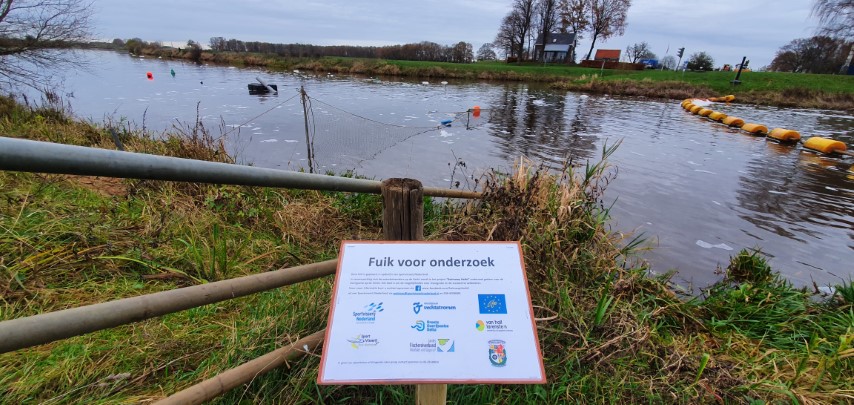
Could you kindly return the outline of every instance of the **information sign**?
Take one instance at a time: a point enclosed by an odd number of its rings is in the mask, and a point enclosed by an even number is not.
[[[318,379],[319,384],[515,383],[523,384],[545,383],[545,375],[520,247],[518,242],[362,242],[344,241],[341,249]]]

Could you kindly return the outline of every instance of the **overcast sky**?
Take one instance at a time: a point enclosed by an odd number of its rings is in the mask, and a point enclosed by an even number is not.
[[[191,39],[206,45],[211,37],[219,36],[247,41],[262,41],[276,43],[308,43],[322,45],[385,45],[427,41],[448,45],[461,41],[471,42],[477,50],[483,43],[493,41],[501,20],[510,9],[511,0],[423,0],[419,1],[357,0],[242,0],[238,1],[206,0],[101,0],[95,2],[94,16],[96,36],[103,39],[139,37],[148,41],[184,41]],[[716,65],[740,63],[742,56],[747,56],[754,68],[769,64],[778,49],[794,39],[810,36],[816,22],[809,16],[812,0],[634,0],[629,12],[625,35],[596,43],[596,48],[623,49],[633,43],[647,41],[660,58],[667,54],[674,55],[678,47],[686,47],[686,56],[698,51],[705,51],[713,57]],[[587,34],[579,44],[579,55],[585,55],[591,44]]]

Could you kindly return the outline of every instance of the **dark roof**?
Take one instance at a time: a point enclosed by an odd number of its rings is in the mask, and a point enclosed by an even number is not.
[[[575,36],[574,33],[549,33],[547,39],[549,44],[572,45],[574,40]],[[542,45],[542,34],[539,34],[535,42],[535,45]]]

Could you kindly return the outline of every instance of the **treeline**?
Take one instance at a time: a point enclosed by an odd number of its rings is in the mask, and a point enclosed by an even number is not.
[[[222,37],[211,37],[210,42],[211,51],[244,52],[267,54],[275,54],[282,57],[305,58],[340,57],[349,57],[442,62],[465,63],[471,63],[475,59],[472,44],[462,41],[452,46],[447,46],[432,42],[426,41],[408,44],[376,47],[372,46],[351,46],[347,45],[325,46],[306,44],[288,44],[251,41],[243,41],[236,39],[226,39]]]
[[[772,71],[802,73],[829,74],[838,73],[843,66],[847,67],[848,58],[854,44],[843,39],[837,39],[826,36],[814,36],[810,38],[801,38],[793,40],[788,44],[780,48],[767,70]]]

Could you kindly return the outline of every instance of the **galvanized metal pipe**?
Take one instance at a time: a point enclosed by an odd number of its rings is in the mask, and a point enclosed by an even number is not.
[[[0,322],[0,353],[3,353],[130,323],[213,303],[244,296],[332,274],[336,271],[337,259],[206,284],[172,290],[85,306]]]
[[[371,193],[380,194],[380,181],[357,179],[295,172],[273,169],[128,152],[11,138],[0,137],[0,170],[143,179],[289,188]],[[466,191],[434,188],[424,188],[424,195],[454,198],[479,198],[481,194]]]
[[[284,364],[290,360],[294,360],[308,353],[312,353],[320,346],[324,338],[325,328],[293,343],[250,361],[183,390],[155,403],[155,405],[175,405],[200,404],[217,397],[243,384],[250,382],[256,377],[266,373]]]

